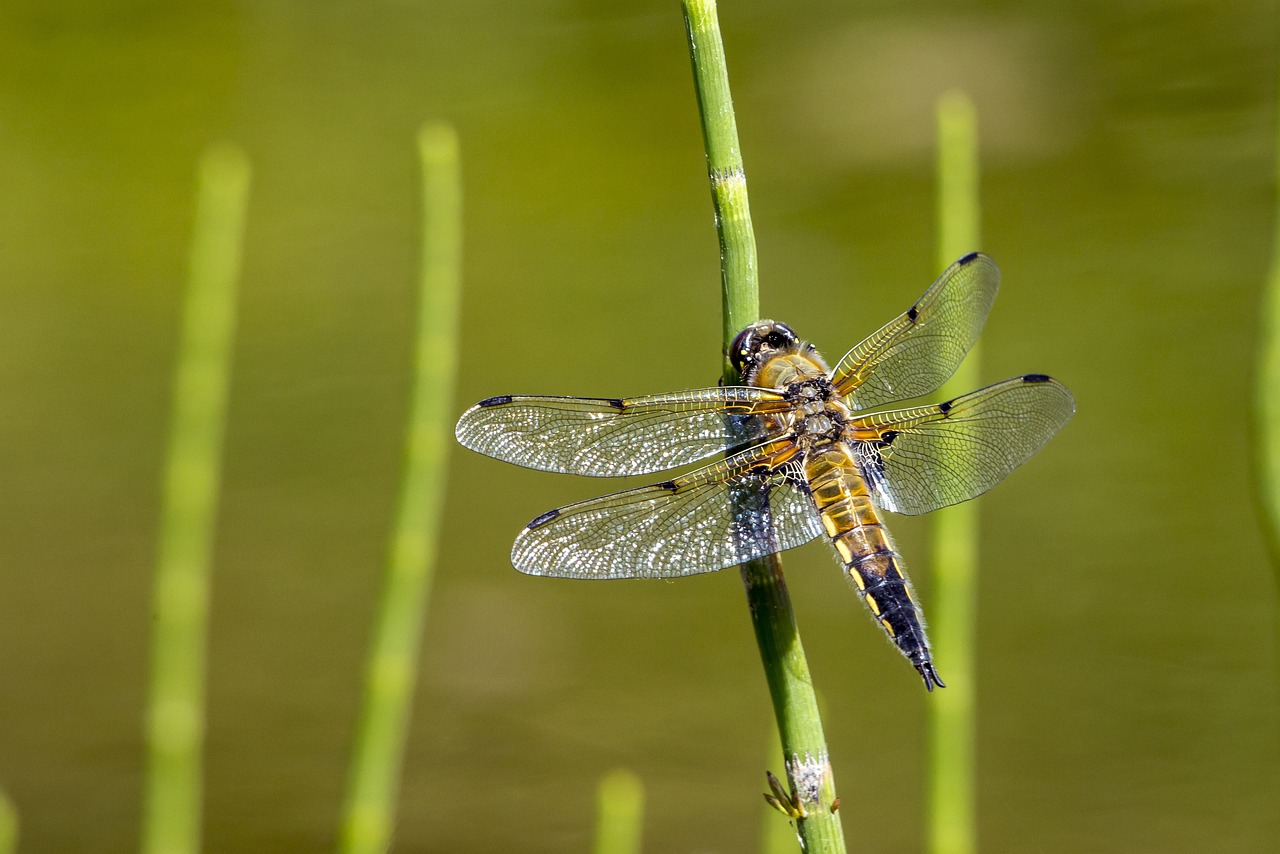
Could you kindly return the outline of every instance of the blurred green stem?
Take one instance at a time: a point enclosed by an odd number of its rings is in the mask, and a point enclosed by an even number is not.
[[[1278,587],[1280,587],[1280,190],[1278,188],[1271,265],[1263,294],[1259,360],[1257,371],[1256,404],[1256,447],[1258,488],[1264,513],[1264,522]],[[1280,189],[1280,128],[1277,128],[1276,184]]]
[[[644,789],[640,779],[633,773],[623,768],[608,773],[600,782],[597,793],[597,805],[598,809],[595,854],[641,854],[641,845],[644,804]]]
[[[934,854],[972,854],[977,850],[975,810],[975,677],[978,546],[978,502],[970,501],[932,513],[933,590],[930,608],[934,644],[944,655],[949,687],[930,698],[929,850]],[[938,147],[938,269],[943,269],[963,255],[978,248],[980,226],[977,121],[974,106],[965,94],[953,91],[940,98],[937,107]],[[941,392],[946,399],[978,388],[979,351],[977,344]]]
[[[198,174],[197,207],[182,331],[174,388],[172,420],[165,476],[157,571],[155,579],[152,663],[148,731],[149,760],[142,850],[158,854],[198,851],[201,836],[202,752],[205,727],[205,670],[212,559],[235,318],[236,298],[250,175],[248,159],[239,148],[223,146],[210,149],[201,159]]]
[[[786,775],[804,813],[796,821],[805,851],[815,854],[845,851],[840,818],[833,808],[835,793],[833,774],[813,688],[778,555],[744,564],[740,569],[774,707],[786,761]],[[735,333],[759,318],[756,252],[749,210],[746,183],[727,74],[723,45],[713,0],[684,0],[684,10],[721,250],[724,320],[722,332],[725,354]],[[725,360],[725,382],[741,382]]]
[[[1263,523],[1279,601],[1280,597],[1280,127],[1278,125],[1274,142],[1276,158],[1273,191],[1276,195],[1271,265],[1262,298],[1260,338],[1255,398],[1255,481],[1264,517]],[[1273,635],[1276,659],[1280,661],[1280,635]]]
[[[16,807],[8,796],[0,790],[0,854],[12,854],[17,851],[17,847],[19,832],[19,817]]]
[[[446,464],[452,444],[452,399],[456,371],[461,268],[461,184],[457,137],[451,126],[431,125],[421,129],[418,140],[423,174],[424,208],[421,289],[417,322],[416,366],[398,516],[391,544],[375,637],[370,654],[356,752],[350,773],[340,848],[346,852],[384,852],[390,845],[408,724],[416,682],[421,641],[443,511]]]

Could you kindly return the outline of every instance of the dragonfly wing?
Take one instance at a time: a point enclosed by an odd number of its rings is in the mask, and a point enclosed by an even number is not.
[[[566,506],[536,518],[516,537],[511,560],[518,570],[533,575],[591,579],[622,578],[670,578],[714,571],[803,544],[822,534],[822,524],[803,486],[802,474],[792,442],[781,439],[741,452],[676,479]]]
[[[786,403],[778,392],[748,387],[720,387],[625,399],[524,396],[489,397],[462,414],[455,431],[459,443],[480,453],[526,467],[548,471],[605,477],[644,474],[679,466],[766,438],[767,421],[754,414],[785,409]]]
[[[845,436],[849,436],[876,504],[886,509],[908,515],[918,515],[971,499],[990,489],[1038,451],[1074,414],[1074,400],[1066,387],[1045,375],[1031,374],[1006,380],[941,404],[872,414],[850,423]]]
[[[862,410],[927,394],[939,388],[954,372],[979,335],[998,290],[999,272],[994,261],[981,253],[970,253],[951,265],[911,308],[862,342],[841,359],[832,373],[832,382],[854,410]]]

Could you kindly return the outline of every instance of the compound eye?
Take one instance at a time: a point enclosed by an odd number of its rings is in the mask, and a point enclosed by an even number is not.
[[[775,322],[771,331],[769,338],[770,345],[776,348],[780,349],[793,346],[799,343],[799,338],[791,328],[785,324],[780,322]]]

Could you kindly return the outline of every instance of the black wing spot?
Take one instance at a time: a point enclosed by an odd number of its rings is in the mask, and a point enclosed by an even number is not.
[[[1029,383],[1045,383],[1051,381],[1051,377],[1043,374],[1027,374],[1022,377],[1023,381]]]
[[[526,530],[533,530],[546,524],[558,517],[560,514],[560,509],[555,509],[539,515],[526,526]]]
[[[917,320],[919,313],[917,306],[913,305],[907,312],[906,315],[909,320],[914,323]]]
[[[612,408],[620,410],[624,409],[624,403],[622,399],[609,399],[605,402]]]
[[[478,407],[490,407],[510,404],[513,399],[513,395],[501,395],[484,399],[477,404]]]
[[[669,480],[654,485],[658,488],[672,492],[677,491],[679,487],[674,480]]]
[[[960,258],[957,263],[961,265],[965,265],[970,263],[978,257],[979,253],[975,251],[967,254]]]
[[[894,440],[900,435],[900,431],[892,430],[887,430],[880,434],[879,439],[881,446],[886,446],[891,445]]]
[[[939,404],[938,406],[939,410],[943,415],[947,415],[953,407],[953,401],[947,401]]]

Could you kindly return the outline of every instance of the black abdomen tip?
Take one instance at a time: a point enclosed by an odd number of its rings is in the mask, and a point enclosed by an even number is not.
[[[928,691],[932,692],[934,686],[941,688],[947,687],[940,678],[931,661],[925,661],[915,664],[916,668],[921,675]]]

